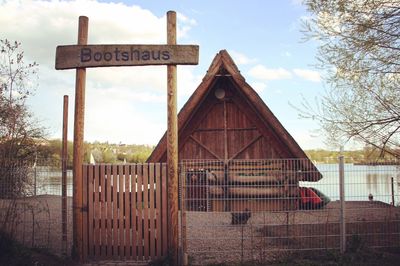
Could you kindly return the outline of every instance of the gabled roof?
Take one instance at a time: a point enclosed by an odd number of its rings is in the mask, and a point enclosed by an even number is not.
[[[178,126],[179,132],[184,129],[199,106],[212,88],[213,82],[219,77],[223,76],[228,77],[233,81],[237,88],[246,99],[253,107],[265,124],[273,130],[287,150],[290,158],[307,158],[307,156],[290,134],[286,130],[267,106],[251,86],[247,83],[234,62],[226,50],[221,50],[215,57],[208,70],[207,73],[200,84],[178,114]],[[167,143],[166,132],[148,159],[147,162],[157,162],[166,157],[166,151]],[[317,180],[322,177],[311,179]]]

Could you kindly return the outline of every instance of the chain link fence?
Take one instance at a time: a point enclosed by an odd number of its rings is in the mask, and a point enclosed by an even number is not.
[[[189,257],[193,264],[201,264],[225,262],[244,262],[248,261],[267,262],[282,258],[290,253],[323,250],[353,249],[360,247],[384,248],[400,246],[400,199],[399,194],[400,172],[397,164],[379,165],[367,165],[343,164],[343,194],[340,193],[339,163],[333,164],[313,164],[308,160],[286,160],[251,160],[233,161],[226,164],[219,161],[185,161],[180,164],[181,243],[183,250]],[[36,165],[16,165],[0,168],[0,225],[2,230],[7,232],[20,242],[27,246],[45,248],[58,255],[70,255],[72,239],[72,171],[67,171],[67,203],[63,209],[62,198],[61,170],[58,164],[43,162]],[[63,220],[62,211],[67,212],[67,219]],[[63,223],[67,230],[63,231]]]
[[[396,165],[366,165],[342,164],[342,174],[344,182],[340,182],[340,164],[313,164],[308,160],[252,160],[223,162],[211,161],[182,161],[180,178],[181,182],[182,230],[182,241],[183,249],[193,264],[200,264],[228,262],[234,263],[252,261],[263,263],[281,259],[290,253],[323,250],[346,250],[364,247],[379,248],[400,247],[400,223],[399,190],[400,168]]]
[[[67,180],[66,187],[67,194],[65,199],[66,204],[62,204],[61,166],[59,162],[40,161],[32,165],[20,163],[4,164],[0,165],[0,229],[22,244],[28,247],[42,248],[46,249],[55,254],[62,256],[69,256],[71,251],[72,235],[72,171],[67,171]],[[67,217],[62,218],[62,211],[67,212]],[[62,228],[63,223],[65,229]]]

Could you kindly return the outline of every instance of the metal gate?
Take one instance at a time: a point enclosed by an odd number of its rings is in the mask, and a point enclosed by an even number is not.
[[[164,258],[167,254],[167,177],[166,164],[154,163],[147,164],[100,164],[83,166],[83,186],[84,190],[83,197],[83,206],[87,206],[83,216],[83,255],[85,261],[112,259],[138,261],[149,261]]]

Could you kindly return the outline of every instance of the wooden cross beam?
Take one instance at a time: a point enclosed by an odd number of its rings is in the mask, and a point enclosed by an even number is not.
[[[169,256],[174,266],[178,264],[178,153],[177,103],[177,70],[176,65],[198,65],[199,45],[176,45],[176,15],[175,11],[168,11],[167,16],[167,45],[139,45],[135,44],[129,45],[87,45],[88,33],[88,18],[83,16],[79,17],[78,40],[78,45],[57,46],[55,69],[76,69],[75,100],[73,164],[73,255],[82,262],[85,258],[83,243],[83,212],[87,210],[87,206],[83,206],[83,178],[82,173],[83,156],[85,93],[86,75],[86,68],[97,67],[126,66],[167,65],[167,108],[168,118],[167,141],[168,187],[168,206],[169,212],[168,219],[169,233],[168,237],[169,247]]]

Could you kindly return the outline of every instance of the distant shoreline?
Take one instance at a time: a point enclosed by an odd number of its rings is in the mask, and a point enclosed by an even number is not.
[[[364,165],[373,166],[377,166],[384,165],[382,166],[389,165],[400,165],[400,162],[392,161],[390,162],[366,162],[354,163],[354,165]]]

